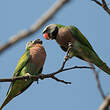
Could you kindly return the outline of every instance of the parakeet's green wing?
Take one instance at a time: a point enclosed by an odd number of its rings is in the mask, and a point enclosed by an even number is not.
[[[20,59],[15,69],[13,77],[14,76],[18,76],[19,73],[23,67],[27,64],[31,57],[30,55],[30,51],[28,50],[26,51],[25,52]]]
[[[68,26],[68,27],[76,39],[81,42],[81,44],[85,45],[86,46],[90,49],[94,51],[90,43],[89,42],[79,30],[74,26]]]
[[[30,54],[28,49],[27,51],[25,51],[23,55],[21,57],[18,63],[18,65],[17,65],[15,70],[14,73],[13,77],[18,76],[23,67],[27,64],[30,59],[31,55],[30,57]],[[11,83],[7,92],[7,95],[9,91],[13,84],[14,83]]]

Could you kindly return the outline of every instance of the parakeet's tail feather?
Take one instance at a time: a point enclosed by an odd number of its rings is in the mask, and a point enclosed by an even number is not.
[[[110,75],[110,69],[107,65],[107,64],[103,62],[103,64],[101,65],[95,65],[98,67],[102,70]]]
[[[85,47],[86,51],[83,52],[86,53],[87,59],[86,61],[88,61],[89,59],[90,63],[96,64],[95,65],[105,72],[110,75],[110,67],[108,67],[106,63],[102,61],[100,57],[99,57],[95,51],[91,51],[91,50]]]
[[[24,88],[15,95],[17,96],[24,92],[33,82],[32,82],[28,85],[26,85],[28,86]]]
[[[24,88],[18,91],[17,90],[15,94],[13,91],[14,90],[9,90],[9,92],[8,92],[6,97],[3,103],[0,108],[0,110],[2,110],[3,107],[7,104],[15,97],[25,91],[32,83],[32,81],[30,81],[28,85]]]
[[[5,99],[5,100],[2,105],[1,104],[0,110],[2,110],[2,109],[7,103],[13,99],[13,98],[7,96]]]
[[[106,65],[108,64],[104,63],[96,54],[95,59],[97,60],[94,60],[90,63],[93,63],[98,67],[105,72],[110,75],[110,68]]]

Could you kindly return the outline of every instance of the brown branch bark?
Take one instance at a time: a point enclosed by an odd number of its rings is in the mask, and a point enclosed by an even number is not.
[[[110,10],[108,6],[107,5],[106,1],[104,0],[102,0],[102,3],[97,0],[91,0],[93,1],[100,6],[110,15]]]
[[[51,78],[59,82],[61,82],[65,84],[71,84],[71,82],[68,82],[60,79],[54,76]]]
[[[36,81],[37,79],[46,79],[46,78],[52,78],[52,79],[55,79],[57,81],[59,80],[59,82],[66,82],[63,80],[60,81],[60,79],[58,79],[58,78],[56,79],[54,76],[54,75],[59,74],[60,72],[67,71],[67,70],[72,70],[72,69],[83,69],[83,68],[86,68],[86,69],[93,69],[91,67],[87,67],[87,66],[74,66],[70,68],[60,69],[57,71],[49,74],[40,74],[40,75],[27,75],[27,76],[18,76],[18,77],[13,77],[13,78],[4,78],[4,79],[0,79],[0,82],[13,82],[17,80],[26,80],[26,79],[32,79],[33,81]],[[70,83],[69,81],[68,83]],[[57,79],[58,79],[58,80]]]
[[[103,99],[107,98],[106,97],[104,94],[104,92],[101,86],[99,78],[99,74],[98,73],[95,69],[92,69],[96,80],[97,86],[98,89]],[[90,63],[88,64],[93,68],[94,68],[94,65]]]
[[[71,82],[69,82],[56,78],[55,75],[61,72],[73,69],[79,68],[80,69],[84,68],[89,69],[94,69],[92,67],[82,66],[74,66],[69,68],[65,68],[64,70],[64,67],[69,58],[68,54],[70,49],[69,47],[68,50],[64,58],[64,60],[61,67],[58,71],[48,74],[33,75],[20,76],[11,78],[1,79],[0,78],[0,82],[13,82],[17,80],[23,80],[32,79],[33,81],[37,81],[38,84],[38,79],[52,78],[53,79],[59,82],[61,82],[67,84],[71,84]]]
[[[66,4],[66,3],[70,1],[71,0],[57,0],[57,2],[55,2],[51,8],[45,13],[44,12],[43,16],[40,17],[32,27],[30,27],[30,29],[22,31],[18,34],[14,36],[11,40],[1,46],[0,47],[0,54],[10,47],[11,46],[23,39],[29,37],[30,36],[39,30],[43,24],[44,24],[54,16],[59,9],[62,9],[60,8]]]
[[[104,101],[99,108],[99,110],[109,110],[110,104],[110,96],[107,96]]]

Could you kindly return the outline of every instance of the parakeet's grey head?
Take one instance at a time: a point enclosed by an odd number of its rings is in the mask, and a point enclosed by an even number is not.
[[[42,44],[43,43],[42,40],[38,39],[35,40],[31,42],[34,44]]]
[[[42,44],[43,43],[42,40],[38,39],[35,39],[37,40],[27,42],[26,47],[26,49],[30,48],[35,44]]]
[[[56,24],[51,24],[47,26],[46,26],[44,30],[43,31],[43,35],[45,39],[49,40],[52,39],[50,40],[56,39],[58,32],[58,28]]]

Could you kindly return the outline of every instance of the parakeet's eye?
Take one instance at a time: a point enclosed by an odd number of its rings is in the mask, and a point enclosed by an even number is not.
[[[47,32],[48,28],[46,28],[43,30],[43,34]]]
[[[52,36],[57,36],[58,32],[58,27],[55,27],[55,30],[52,32]]]

